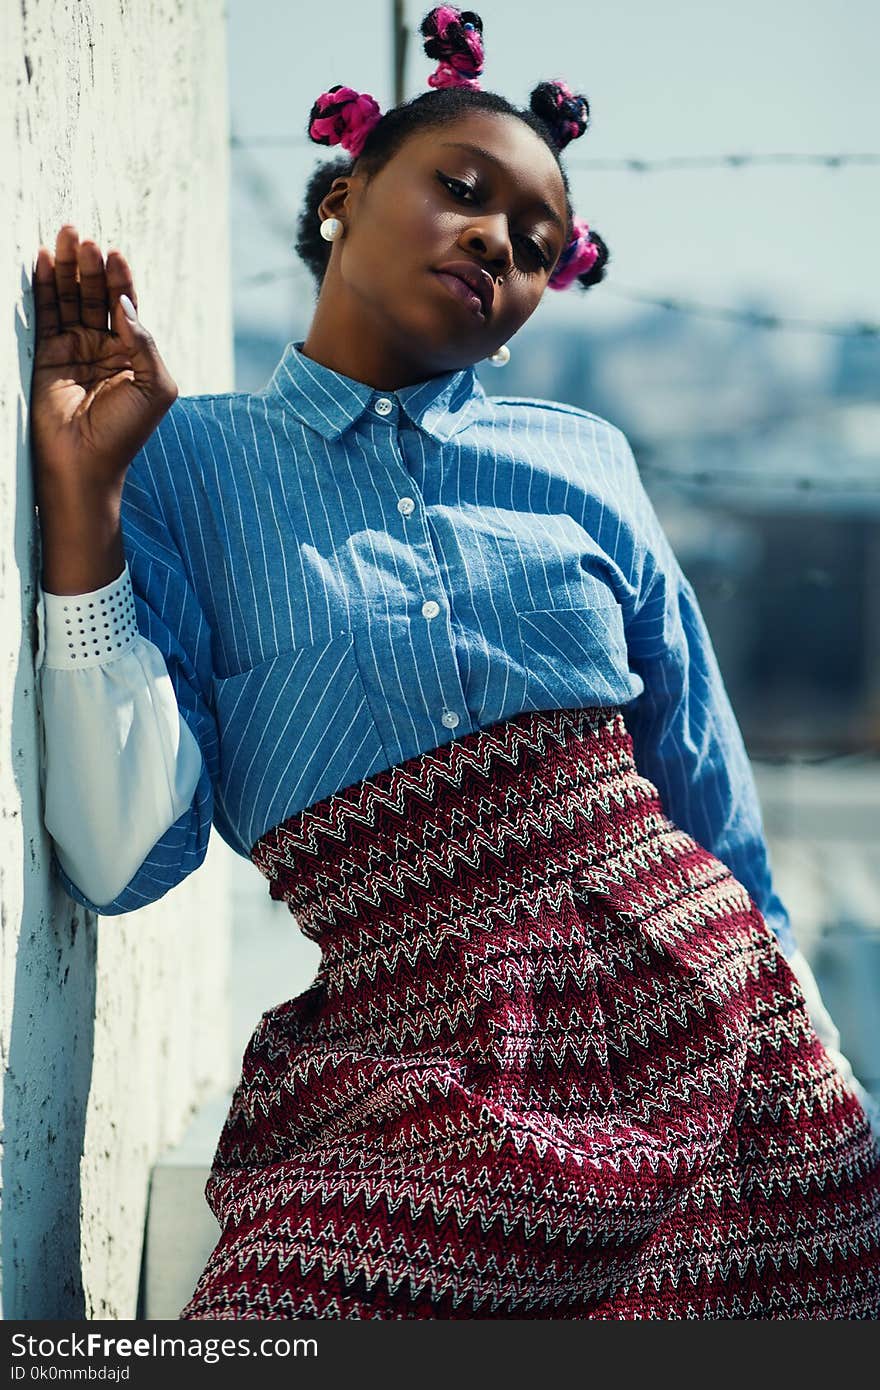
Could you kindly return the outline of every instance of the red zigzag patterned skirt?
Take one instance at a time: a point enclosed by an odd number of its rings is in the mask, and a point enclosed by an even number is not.
[[[316,980],[305,992],[265,1013],[249,1045],[206,1192],[223,1231],[182,1319],[386,1318],[391,1319],[876,1318],[880,1312],[880,1162],[864,1114],[812,1030],[798,985],[750,895],[723,865],[666,817],[655,786],[639,774],[619,707],[525,713],[450,742],[325,798],[261,836],[250,855],[324,955]]]

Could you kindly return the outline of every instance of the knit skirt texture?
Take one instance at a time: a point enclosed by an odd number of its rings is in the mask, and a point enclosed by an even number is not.
[[[880,1159],[864,1114],[813,1031],[799,986],[751,896],[722,863],[666,817],[656,786],[639,774],[620,707],[528,712],[461,737],[335,793],[269,830],[250,855],[323,956],[311,987],[265,1013],[251,1039],[205,1192],[223,1231],[182,1319],[653,1319],[876,1318],[880,1313]]]

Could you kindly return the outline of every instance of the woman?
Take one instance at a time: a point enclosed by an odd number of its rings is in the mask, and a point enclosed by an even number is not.
[[[444,5],[423,22],[434,90],[383,116],[370,96],[337,86],[314,103],[309,133],[352,156],[315,172],[301,219],[299,248],[321,291],[306,341],[289,345],[265,390],[181,398],[140,322],[128,263],[61,229],[55,261],[41,247],[35,274],[39,319],[32,419],[44,550],[46,814],[67,891],[108,915],[157,899],[202,862],[211,826],[256,864],[324,953],[314,984],[267,1013],[252,1038],[206,1191],[224,1231],[182,1318],[490,1318],[873,1317],[880,1311],[880,1167],[868,1123],[818,995],[801,959],[771,880],[751,770],[696,600],[649,503],[625,436],[606,420],[561,404],[485,397],[473,368],[484,357],[498,362],[547,289],[599,283],[609,254],[602,238],[574,217],[558,152],[588,126],[588,102],[559,83],[540,84],[526,112],[481,89],[482,22]],[[124,742],[90,767],[91,738],[107,743],[117,703],[129,710]],[[72,344],[86,361],[79,390],[56,388]],[[124,810],[133,832],[120,847],[112,832]]]

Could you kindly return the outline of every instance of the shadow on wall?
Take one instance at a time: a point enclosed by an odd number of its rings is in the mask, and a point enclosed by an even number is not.
[[[3,1112],[3,1200],[1,1228],[5,1316],[9,1319],[77,1319],[86,1316],[81,1271],[81,1164],[93,1060],[96,981],[97,918],[71,901],[57,883],[46,881],[52,843],[43,824],[38,768],[39,733],[33,664],[37,649],[35,605],[40,561],[32,479],[28,474],[15,479],[14,560],[6,574],[22,576],[21,611],[31,616],[31,642],[22,646],[12,692],[10,761],[22,822],[19,843],[25,848],[19,884],[14,884],[12,864],[0,865],[0,904],[5,960],[11,962],[20,904],[20,928],[13,984],[6,986],[8,1054],[4,1059]],[[32,330],[16,316],[14,326],[18,349],[22,398],[29,398]],[[30,450],[19,408],[15,455],[21,473],[30,472]],[[23,276],[20,300],[29,302],[30,286]]]

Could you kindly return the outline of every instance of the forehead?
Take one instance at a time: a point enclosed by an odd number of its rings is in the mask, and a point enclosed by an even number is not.
[[[486,160],[512,180],[519,192],[547,200],[563,218],[565,214],[565,192],[559,167],[551,151],[543,140],[521,120],[516,117],[492,112],[469,112],[461,117],[412,136],[404,148],[409,147],[413,155],[421,157],[428,153],[434,154],[451,145],[466,144],[482,148],[492,160]],[[466,158],[466,152],[460,149],[459,154]]]

